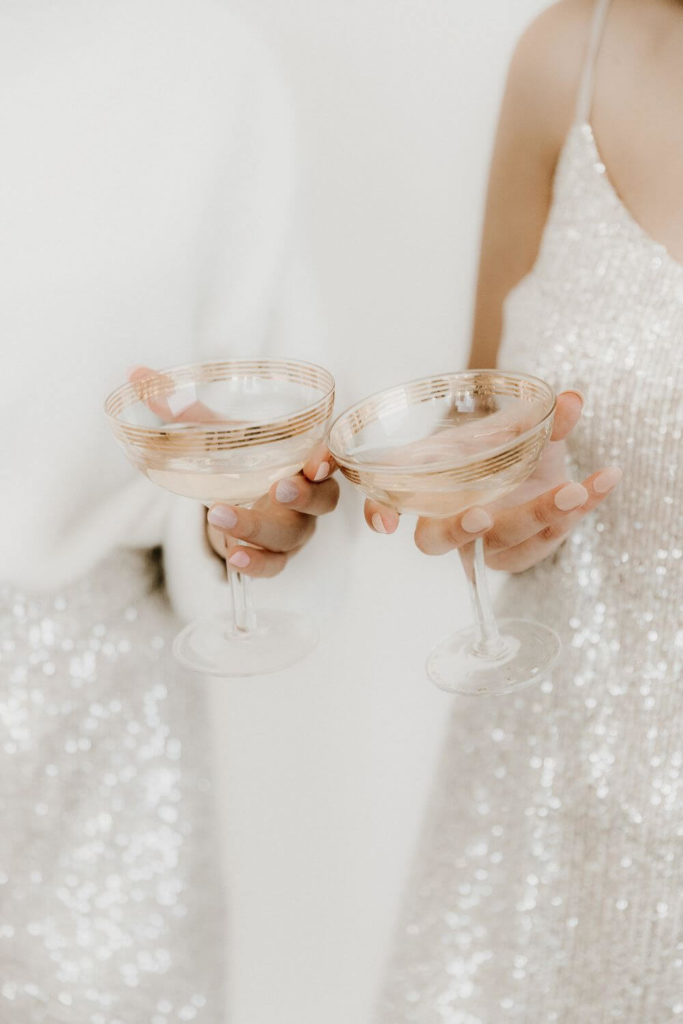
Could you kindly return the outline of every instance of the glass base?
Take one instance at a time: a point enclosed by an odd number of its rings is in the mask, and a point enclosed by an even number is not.
[[[307,655],[317,644],[318,632],[314,623],[306,615],[276,610],[257,611],[257,625],[254,631],[247,634],[234,633],[227,616],[216,616],[191,623],[178,634],[173,645],[174,657],[185,666],[201,673],[225,677],[241,677],[273,673],[294,664]]]
[[[536,683],[546,674],[557,658],[561,649],[560,639],[554,631],[546,626],[532,621],[515,619],[500,619],[497,624],[504,646],[501,656],[494,658],[476,654],[475,647],[478,638],[474,627],[452,635],[436,647],[429,656],[426,666],[428,676],[439,688],[447,692],[479,696],[508,694]]]

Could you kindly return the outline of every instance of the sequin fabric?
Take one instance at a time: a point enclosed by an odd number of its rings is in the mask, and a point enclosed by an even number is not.
[[[383,1024],[550,1024],[665,1023],[683,1020],[683,813],[681,802],[683,759],[682,475],[679,470],[683,427],[683,266],[644,233],[623,205],[608,180],[589,125],[577,124],[569,133],[556,174],[554,199],[536,267],[508,298],[501,367],[537,373],[558,387],[577,387],[585,394],[585,414],[571,438],[572,477],[577,480],[603,465],[619,464],[625,472],[619,491],[585,519],[553,558],[504,583],[498,611],[545,621],[560,633],[564,644],[559,666],[539,685],[505,698],[454,698],[452,720],[400,924],[396,948],[377,1019]]]
[[[0,585],[0,1021],[4,1024],[173,1024],[219,1024],[223,1021],[220,970],[223,901],[217,872],[201,683],[174,665],[168,647],[175,625],[157,581],[153,562],[140,552],[121,552],[57,595],[28,594]]]

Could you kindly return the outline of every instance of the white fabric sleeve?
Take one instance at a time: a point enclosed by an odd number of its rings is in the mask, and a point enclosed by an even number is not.
[[[196,501],[172,495],[169,507],[163,541],[165,584],[174,610],[184,622],[225,610],[226,617],[229,598],[229,590],[226,584],[226,564],[213,552],[206,535],[206,508]]]
[[[302,247],[294,242],[297,232],[294,222],[294,136],[291,106],[265,46],[245,28],[237,26],[239,40],[231,39],[230,52],[237,59],[226,72],[225,137],[214,190],[208,211],[204,243],[201,297],[192,355],[199,360],[236,358],[262,354],[312,358],[310,337],[314,332],[310,312],[313,308],[311,279],[298,254]],[[205,530],[206,508],[194,502],[174,497],[170,504],[163,541],[166,586],[172,604],[182,619],[191,619],[229,606],[225,566],[209,546]]]

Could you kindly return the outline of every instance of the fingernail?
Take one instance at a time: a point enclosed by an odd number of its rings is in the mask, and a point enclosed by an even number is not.
[[[239,568],[244,568],[250,564],[250,557],[245,550],[241,549],[235,552],[229,559],[229,564]]]
[[[569,389],[566,393],[575,395],[580,401],[582,408],[585,403],[584,395],[579,390],[575,389]]]
[[[605,469],[593,480],[593,490],[599,494],[604,494],[611,490],[621,479],[624,473],[619,467],[613,466]]]
[[[298,496],[298,488],[291,480],[283,479],[278,482],[275,491],[276,500],[283,503],[287,503],[292,501]]]
[[[227,506],[217,505],[209,510],[207,517],[209,523],[223,529],[231,529],[238,523],[237,515],[233,509]]]
[[[314,477],[314,482],[319,482],[325,479],[329,475],[330,469],[330,464],[326,461],[321,462],[317,471]]]
[[[478,533],[489,528],[493,522],[489,514],[482,508],[475,507],[468,510],[462,518],[461,523],[462,528],[467,532],[472,533]]]
[[[381,515],[377,512],[372,515],[371,519],[372,525],[375,531],[381,534],[387,534],[387,531],[384,525]]]
[[[554,501],[557,508],[561,511],[570,511],[584,504],[588,498],[588,492],[580,483],[572,482],[563,487],[555,494]]]

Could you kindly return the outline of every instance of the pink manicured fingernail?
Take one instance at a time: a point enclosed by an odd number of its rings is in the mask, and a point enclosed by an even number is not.
[[[619,467],[613,466],[605,469],[593,480],[593,490],[599,494],[604,494],[611,490],[621,479],[624,473]]]
[[[375,531],[381,534],[387,534],[387,531],[384,525],[381,515],[377,512],[372,515],[371,519],[372,525]]]
[[[239,568],[244,568],[250,564],[250,557],[245,550],[237,550],[229,559],[229,564]]]
[[[581,392],[576,389],[570,389],[565,393],[574,395],[580,400],[581,405],[583,409],[585,402],[584,396]]]
[[[468,510],[463,516],[461,522],[461,526],[466,532],[473,533],[478,533],[489,528],[493,522],[489,514],[482,508],[475,507]]]
[[[276,500],[282,503],[287,503],[292,501],[298,496],[298,488],[292,481],[284,479],[279,481],[275,490],[275,496]]]
[[[588,498],[588,493],[582,485],[576,482],[571,482],[563,487],[555,494],[554,501],[557,508],[561,511],[568,511],[573,510],[584,504]]]
[[[227,506],[217,505],[209,510],[207,517],[209,523],[223,529],[231,529],[236,525],[238,520],[237,515],[233,509]]]
[[[320,482],[325,479],[326,479],[329,474],[330,470],[330,465],[328,461],[324,461],[320,463],[320,464],[316,473],[314,477],[314,482]]]

